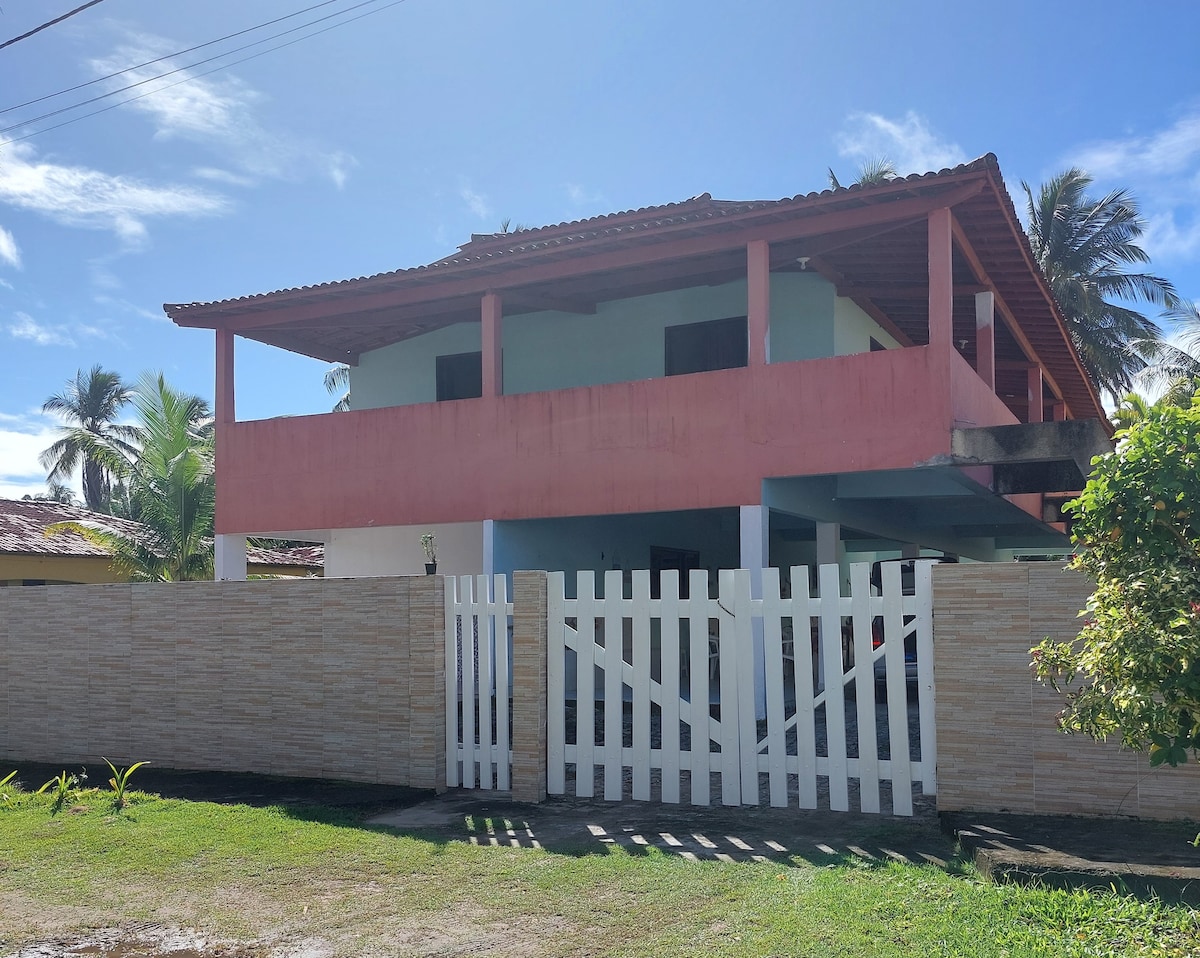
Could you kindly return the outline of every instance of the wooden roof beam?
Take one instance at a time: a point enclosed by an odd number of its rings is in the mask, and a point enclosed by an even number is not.
[[[952,210],[951,221],[952,236],[956,245],[971,269],[977,281],[995,293],[995,309],[1004,322],[1006,327],[1026,356],[1031,362],[1042,365],[1038,360],[1037,353],[1013,312],[995,286],[958,221],[953,215]],[[1045,379],[1057,399],[1064,400],[1063,392],[1051,374],[1043,368]]]
[[[873,285],[848,283],[838,288],[838,295],[848,297],[863,297],[871,299],[883,298],[908,299],[924,299],[928,294],[928,284],[904,284],[875,286]],[[956,297],[973,295],[979,292],[991,291],[992,287],[979,284],[970,284],[954,283],[953,292]]]
[[[885,313],[869,299],[852,297],[847,297],[875,321],[891,336],[904,347],[911,347],[915,345],[911,338]],[[844,284],[844,279],[838,271],[828,264],[818,258],[810,261],[809,266],[833,285],[839,287]]]
[[[358,364],[360,353],[353,351],[349,351],[310,342],[301,337],[284,332],[268,331],[256,331],[253,335],[248,337],[260,342],[331,363],[344,363],[353,367]]]

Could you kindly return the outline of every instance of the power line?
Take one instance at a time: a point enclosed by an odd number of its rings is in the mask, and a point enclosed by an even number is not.
[[[71,87],[26,101],[0,110],[0,115],[45,101],[122,75],[152,65],[229,40],[284,21],[311,11],[344,0],[322,0],[324,1],[285,15],[188,48],[129,67],[104,76],[83,82]]]
[[[336,28],[385,10],[405,2],[407,0],[392,0],[383,6],[373,10],[369,10],[354,17],[327,26],[313,32],[259,52],[224,64],[219,65],[201,73],[184,77],[177,81],[88,113],[68,119],[62,122],[30,133],[22,136],[0,141],[0,147],[6,146],[29,139],[35,136],[61,128],[83,119],[97,115],[190,81],[201,78],[215,72],[265,55],[287,47]],[[271,37],[258,42],[265,42],[276,37]]]
[[[144,85],[224,58],[238,52],[255,47],[322,22],[338,17],[353,10],[379,2],[379,0],[362,0],[354,5],[308,22],[182,67],[175,68],[113,90],[19,122],[0,129],[0,134],[4,134],[120,94]]]
[[[103,0],[91,0],[56,18],[44,23],[21,35],[0,43],[0,49],[4,48],[28,38],[101,2]]]

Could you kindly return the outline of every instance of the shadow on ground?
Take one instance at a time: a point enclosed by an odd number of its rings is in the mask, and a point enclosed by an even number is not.
[[[396,786],[320,779],[292,778],[249,773],[179,770],[147,765],[134,772],[129,781],[129,788],[163,797],[223,804],[242,804],[255,807],[280,806],[295,810],[297,817],[311,817],[304,812],[325,808],[367,816],[386,810],[402,808],[431,798],[432,791]],[[14,768],[18,771],[17,779],[25,790],[34,791],[64,770],[70,774],[85,772],[88,777],[80,786],[106,788],[112,772],[103,763],[88,766],[19,762],[7,762],[1,777]]]
[[[1052,887],[1069,888],[1115,889],[1121,893],[1200,905],[1200,851],[1192,843],[1200,826],[1184,822],[1157,822],[1141,820],[1016,815],[952,813],[943,816],[943,826],[957,837],[983,874],[994,879],[1038,883]]]
[[[801,861],[823,865],[852,859],[863,866],[882,865],[890,861],[931,864],[950,871],[962,869],[952,840],[939,830],[935,820],[794,809],[700,807],[582,801],[555,799],[541,805],[512,803],[502,793],[456,792],[368,819],[367,825],[386,827],[433,840],[465,841],[482,846],[539,848],[553,853],[580,856],[611,853],[616,848],[633,855],[666,854],[693,861],[772,861],[784,866]]]

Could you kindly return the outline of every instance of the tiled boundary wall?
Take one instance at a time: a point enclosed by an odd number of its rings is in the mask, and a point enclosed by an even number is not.
[[[165,767],[325,777],[441,789],[445,782],[444,580],[433,577],[126,584],[0,589],[0,768],[6,759],[101,765],[101,755],[122,764],[146,759]]]
[[[944,564],[935,567],[933,580],[939,810],[1200,819],[1200,765],[1152,770],[1145,755],[1057,731],[1054,718],[1063,705],[1061,696],[1032,679],[1029,650],[1047,636],[1064,641],[1076,636],[1091,584],[1084,576],[1051,563]]]

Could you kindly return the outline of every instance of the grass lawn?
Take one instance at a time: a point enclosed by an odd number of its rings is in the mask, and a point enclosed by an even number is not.
[[[608,851],[495,847],[363,825],[360,813],[319,807],[261,808],[166,799],[135,793],[130,808],[115,812],[108,791],[77,791],[55,815],[48,797],[16,792],[6,786],[0,794],[0,955],[9,955],[30,942],[86,936],[87,929],[157,925],[189,927],[249,946],[242,954],[429,955],[1013,956],[1200,955],[1200,914],[1190,909],[1110,895],[987,884],[961,861],[947,867],[871,863],[851,856],[795,857],[767,863],[692,862],[649,848],[640,854],[614,845]]]

